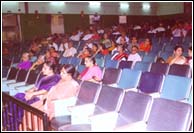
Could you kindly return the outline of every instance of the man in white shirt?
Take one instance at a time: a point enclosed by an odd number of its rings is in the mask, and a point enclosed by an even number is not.
[[[131,51],[131,52],[128,57],[128,61],[133,61],[132,67],[132,69],[137,61],[142,61],[141,57],[138,53],[138,46],[134,45],[133,44]]]
[[[71,42],[68,42],[68,47],[63,54],[64,57],[73,57],[77,52],[77,51],[73,46],[73,42],[69,41]]]

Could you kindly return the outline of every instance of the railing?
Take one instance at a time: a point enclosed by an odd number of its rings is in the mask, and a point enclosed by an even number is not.
[[[46,113],[35,108],[15,98],[11,96],[6,93],[2,92],[2,103],[3,101],[2,108],[2,130],[7,131],[44,131],[48,131],[49,125],[49,123],[48,118]]]

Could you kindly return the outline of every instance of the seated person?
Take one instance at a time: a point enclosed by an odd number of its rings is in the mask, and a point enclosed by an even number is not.
[[[89,48],[84,48],[78,55],[77,57],[80,58],[84,59],[89,56],[91,56],[91,49]]]
[[[77,51],[73,46],[73,42],[71,41],[69,42],[68,43],[68,48],[66,48],[63,54],[63,57],[73,57],[77,52]]]
[[[139,51],[150,52],[151,48],[151,43],[149,38],[146,38],[145,41],[140,43],[139,47]]]
[[[173,53],[173,55],[169,57],[168,58],[166,61],[168,63],[170,64],[168,65],[177,64],[185,64],[186,62],[186,58],[181,54],[183,54],[183,50],[184,50],[182,46],[175,46]]]
[[[14,96],[15,98],[20,100],[28,104],[31,104],[38,101],[50,90],[52,86],[56,85],[59,81],[60,80],[60,76],[57,74],[55,74],[57,69],[56,70],[56,65],[50,62],[45,62],[42,69],[43,75],[46,75],[40,79],[35,85],[36,86],[28,90],[24,93],[18,93]],[[18,115],[17,122],[22,120],[23,115],[24,113],[23,109],[20,109],[17,111]],[[5,112],[3,113],[8,113],[12,114],[14,113],[13,110],[9,110],[9,112]],[[13,125],[14,124],[13,121],[9,123],[11,124],[9,125]],[[17,110],[15,105],[14,108],[16,110]],[[18,125],[19,128],[19,123]],[[13,120],[15,121],[17,120]]]
[[[112,56],[111,60],[116,60],[121,61],[122,60],[126,61],[128,57],[129,56],[125,53],[124,48],[126,46],[122,45],[117,45],[117,51],[119,52],[117,52]]]
[[[25,52],[27,53],[23,53],[21,60],[21,61],[17,66],[17,68],[22,69],[29,70],[31,66],[30,57],[29,53]]]
[[[138,53],[138,46],[134,45],[133,44],[131,51],[130,55],[129,55],[127,60],[129,61],[133,61],[132,68],[134,66],[137,61],[142,61],[141,57]]]
[[[95,82],[100,82],[102,78],[102,71],[99,66],[96,65],[96,62],[94,57],[86,57],[85,60],[85,64],[86,68],[82,71],[78,77],[78,79],[90,81]]]
[[[49,119],[51,119],[55,116],[54,105],[53,101],[58,100],[66,99],[69,98],[77,96],[79,89],[79,84],[74,80],[72,76],[74,75],[75,70],[74,66],[70,64],[65,64],[67,65],[63,65],[60,75],[61,75],[61,79],[56,85],[51,88],[47,94],[48,95],[45,95],[43,99],[31,105],[41,110],[45,111],[48,115]]]
[[[190,46],[188,50],[188,55],[186,63],[188,65],[192,68],[193,67],[192,64],[192,47]]]
[[[30,69],[31,70],[38,70],[36,71],[42,70],[43,64],[45,61],[45,56],[44,55],[40,55],[38,58],[33,64]]]

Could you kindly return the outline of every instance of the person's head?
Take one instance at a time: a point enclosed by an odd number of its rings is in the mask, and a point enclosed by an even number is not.
[[[150,44],[150,39],[148,38],[145,39],[145,44]]]
[[[188,49],[188,56],[191,57],[192,57],[192,49],[191,45]]]
[[[108,39],[108,34],[106,33],[104,33],[103,37],[104,39]]]
[[[131,43],[137,43],[137,38],[136,37],[132,37]]]
[[[86,67],[91,67],[95,65],[96,63],[95,58],[93,57],[86,57],[85,59],[85,63],[84,61]]]
[[[181,56],[183,54],[184,50],[182,46],[175,46],[174,51],[174,55],[177,56]]]
[[[117,49],[119,53],[123,53],[124,51],[124,45],[117,45]]]
[[[67,64],[63,65],[60,72],[61,78],[65,80],[69,78],[72,78],[75,72],[75,67],[71,64]]]
[[[48,75],[46,76],[52,75],[56,73],[57,73],[58,69],[57,66],[52,62],[49,61],[45,62],[42,69],[43,75]]]
[[[68,43],[68,48],[72,48],[73,47],[73,43],[74,42],[70,41]]]
[[[95,52],[98,50],[98,45],[94,43],[93,43],[92,47],[92,51]]]
[[[90,55],[91,51],[91,49],[89,48],[85,48],[83,52],[84,55]]]
[[[51,47],[49,50],[51,53],[56,51],[54,47]]]
[[[44,63],[45,59],[45,56],[44,55],[40,55],[37,60],[37,63],[40,64]]]
[[[158,57],[156,61],[156,63],[165,63],[165,61],[162,57]]]
[[[22,54],[22,59],[21,57],[22,61],[28,61],[30,57],[30,54],[26,52]]]
[[[131,49],[131,54],[136,54],[137,53],[139,48],[137,47],[139,46],[133,45]]]
[[[125,37],[121,37],[120,40],[119,44],[125,44],[126,42],[126,41]]]

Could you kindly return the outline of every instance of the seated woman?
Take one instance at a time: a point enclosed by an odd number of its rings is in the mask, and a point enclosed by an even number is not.
[[[182,57],[183,51],[184,50],[182,46],[175,46],[173,53],[173,55],[168,58],[166,62],[170,64],[168,65],[177,64],[185,64],[186,63],[186,59],[183,55]]]
[[[67,65],[62,66],[61,73],[60,72],[61,78],[61,80],[54,86],[49,90],[49,94],[48,92],[46,96],[45,94],[45,99],[43,99],[31,105],[33,106],[44,111],[48,114],[49,119],[52,119],[55,115],[54,103],[52,101],[61,99],[60,100],[69,98],[77,96],[79,89],[79,84],[74,80],[72,76],[74,75],[75,70],[74,66],[70,64],[65,64]],[[46,103],[45,101],[46,99]]]
[[[56,65],[51,62],[45,62],[43,66],[42,71],[43,75],[46,75],[40,79],[35,86],[35,87],[32,88],[28,90],[24,93],[19,93],[15,95],[15,98],[17,98],[23,101],[29,103],[27,104],[32,104],[32,103],[37,101],[41,99],[41,97],[49,91],[51,87],[58,83],[59,79],[60,81],[60,76],[57,74],[55,74],[57,70]]]
[[[144,42],[140,43],[139,47],[139,51],[150,52],[152,44],[151,43],[149,38],[146,38]]]
[[[21,60],[22,60],[17,66],[17,68],[22,69],[29,70],[31,66],[30,57],[29,53],[25,52],[27,53],[23,53]]]
[[[31,70],[36,70],[37,71],[42,70],[43,64],[45,61],[45,56],[44,55],[40,55],[38,58],[33,64],[30,69]]]
[[[102,71],[99,66],[96,65],[96,62],[94,57],[86,57],[85,59],[85,63],[86,69],[83,70],[78,77],[78,79],[90,81],[95,82],[100,82],[102,78]]]
[[[24,93],[19,93],[14,96],[16,98],[28,104],[31,104],[38,101],[50,90],[52,86],[56,85],[60,79],[60,76],[57,74],[55,74],[57,69],[56,70],[56,65],[50,62],[45,62],[43,66],[43,67],[42,71],[45,76],[40,79],[34,87],[29,90],[28,90]],[[19,121],[21,121],[24,114],[24,113],[23,109],[20,109],[16,112],[19,113],[15,115],[18,115],[17,119],[18,119],[16,124],[18,125],[18,129],[19,127]],[[2,112],[6,114],[4,115],[7,116],[7,113],[13,114],[13,110],[9,110],[9,112]],[[14,124],[13,121],[10,121],[9,126],[12,126]],[[14,105],[14,110],[16,110],[16,108]],[[12,104],[11,102],[10,104]],[[18,130],[17,128],[16,130]]]
[[[112,56],[111,60],[116,60],[121,61],[122,60],[126,61],[128,57],[128,56],[125,52],[125,50],[124,52],[125,46],[123,45],[117,45],[117,51],[119,52],[117,52]]]
[[[85,59],[87,57],[91,56],[91,49],[89,48],[84,48],[78,55],[77,57],[80,58]]]

